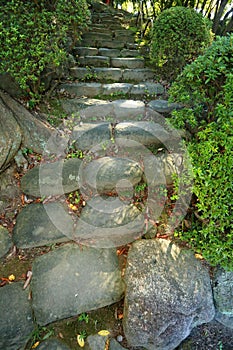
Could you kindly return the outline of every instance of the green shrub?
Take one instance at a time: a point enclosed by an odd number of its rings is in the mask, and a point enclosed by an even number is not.
[[[188,127],[192,135],[187,145],[193,166],[194,180],[193,191],[194,195],[192,228],[179,233],[180,237],[187,242],[207,260],[214,265],[220,265],[227,269],[233,269],[233,208],[232,185],[233,161],[233,44],[233,35],[225,37],[217,37],[215,42],[208,48],[203,56],[199,56],[194,62],[184,68],[182,73],[173,84],[170,90],[170,100],[181,103],[184,108],[173,113],[172,123],[177,127],[182,128]]]
[[[150,52],[151,61],[158,67],[163,67],[169,76],[171,73],[174,77],[179,73],[186,64],[192,61],[203,52],[205,47],[209,46],[212,42],[213,36],[211,32],[211,26],[208,20],[204,19],[202,15],[198,13],[193,9],[180,6],[176,6],[165,10],[158,16],[154,24],[153,29]]]
[[[80,37],[83,29],[87,24],[89,13],[86,2],[86,0],[54,0],[50,1],[46,0],[36,1],[8,0],[10,1],[4,1],[0,8],[0,40],[1,44],[0,59],[0,72],[9,72],[19,84],[21,88],[35,98],[38,98],[45,88],[41,82],[41,77],[43,71],[50,75],[58,71],[58,67],[67,59],[67,52],[71,47]]]

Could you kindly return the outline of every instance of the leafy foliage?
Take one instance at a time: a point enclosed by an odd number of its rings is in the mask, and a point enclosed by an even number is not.
[[[171,100],[181,103],[184,108],[173,113],[172,121],[175,126],[181,128],[188,127],[192,136],[188,144],[189,153],[193,164],[194,180],[194,194],[196,198],[194,209],[195,218],[192,229],[180,233],[180,237],[187,241],[213,265],[220,265],[227,269],[233,269],[232,253],[233,237],[233,210],[232,187],[233,151],[233,35],[225,37],[217,37],[215,42],[208,48],[203,56],[199,56],[193,63],[187,66],[171,87],[170,92]]]
[[[166,68],[166,70],[170,75],[173,71],[174,76],[181,72],[182,68],[188,63],[192,61],[203,52],[205,48],[211,44],[213,35],[212,37],[209,22],[192,9],[178,6],[163,11],[154,22],[151,45],[151,54],[150,52],[151,59],[157,66]]]
[[[43,93],[46,87],[42,85],[41,79],[42,73],[50,75],[55,72],[59,74],[59,68],[66,59],[68,51],[76,41],[80,38],[82,30],[86,25],[89,15],[86,0],[62,0],[54,1],[42,0],[38,2],[34,1],[11,0],[9,1],[4,1],[0,9],[0,39],[1,43],[0,60],[0,72],[9,72],[19,84],[21,88],[37,99],[41,93]]]

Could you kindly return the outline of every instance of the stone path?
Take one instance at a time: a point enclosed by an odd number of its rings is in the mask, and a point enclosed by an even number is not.
[[[36,325],[42,326],[118,302],[125,294],[124,329],[128,346],[141,346],[150,350],[164,350],[174,350],[196,325],[208,322],[214,317],[213,297],[210,278],[205,268],[190,251],[184,252],[166,240],[140,240],[131,246],[125,272],[120,266],[117,254],[117,248],[134,241],[153,230],[153,234],[145,237],[156,237],[156,230],[152,224],[160,217],[165,201],[164,192],[173,182],[173,174],[181,174],[184,169],[183,159],[184,154],[179,145],[180,135],[166,124],[166,117],[177,105],[170,105],[162,98],[165,92],[164,87],[157,82],[153,70],[146,68],[143,52],[135,42],[135,34],[126,28],[126,22],[131,20],[124,13],[97,3],[92,7],[93,23],[89,32],[84,34],[82,43],[73,50],[78,65],[71,68],[70,73],[72,80],[61,84],[59,90],[62,107],[70,115],[56,134],[51,136],[43,155],[45,162],[29,170],[21,180],[22,195],[32,202],[24,207],[18,215],[11,240],[6,229],[0,226],[0,257],[4,257],[14,244],[19,250],[54,245],[50,252],[34,259],[32,266],[32,281],[25,290],[22,282],[15,282],[0,288],[0,349],[9,350],[23,349]],[[88,336],[84,350],[104,350],[109,339],[109,350],[125,349],[114,339],[93,334]],[[37,347],[42,350],[69,349],[65,342],[57,339],[47,339]],[[70,194],[76,198],[79,208],[78,214],[67,203]],[[182,215],[180,202],[178,214]]]

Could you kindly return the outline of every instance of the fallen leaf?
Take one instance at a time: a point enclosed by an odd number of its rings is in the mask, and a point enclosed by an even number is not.
[[[8,276],[8,280],[10,281],[14,281],[15,279],[15,275],[12,274]]]
[[[85,343],[84,339],[82,338],[84,337],[78,334],[77,337],[77,342],[80,347],[84,347]]]
[[[107,336],[111,333],[107,330],[101,330],[97,333],[100,335],[103,336]]]
[[[32,349],[34,349],[41,343],[38,341],[35,343],[34,344],[32,347]]]
[[[24,284],[23,289],[26,289],[30,283],[32,276],[32,271],[28,270],[30,271],[28,271],[26,277],[27,275],[27,278]]]

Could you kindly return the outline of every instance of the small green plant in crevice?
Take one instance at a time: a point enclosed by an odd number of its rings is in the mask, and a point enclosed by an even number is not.
[[[68,199],[69,203],[71,203],[73,205],[78,205],[80,203],[81,199],[81,197],[79,191],[75,191],[68,194]]]
[[[88,314],[84,312],[85,313],[81,313],[78,318],[78,321],[82,322],[83,320],[87,325],[89,321],[89,315]]]
[[[45,326],[41,326],[37,325],[35,329],[32,331],[29,342],[28,343],[31,348],[36,342],[45,340],[49,338],[54,335],[54,330]]]

